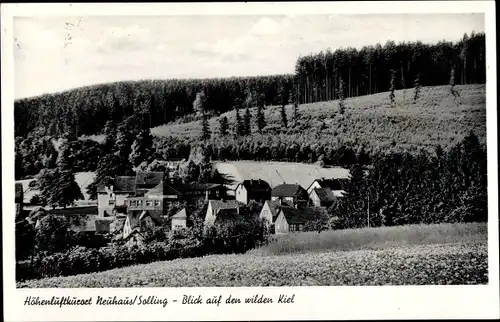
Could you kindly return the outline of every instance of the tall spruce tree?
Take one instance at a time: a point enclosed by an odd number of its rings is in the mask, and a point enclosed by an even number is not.
[[[414,93],[413,102],[416,103],[419,97],[421,89],[420,78],[420,73],[418,73],[415,79],[414,86]]]
[[[251,133],[251,118],[252,118],[249,105],[247,105],[245,110],[244,121],[244,129],[243,134],[246,135],[250,135]]]
[[[237,106],[235,109],[235,118],[236,118],[235,122],[233,126],[233,133],[235,137],[239,137],[244,135],[244,122],[240,114],[240,110]]]
[[[211,137],[210,124],[209,126],[208,116],[206,112],[203,113],[202,124],[202,130],[201,139],[204,141],[208,141]]]
[[[286,115],[285,105],[281,105],[280,115],[281,117],[281,123],[283,128],[287,128],[288,126],[287,113]]]
[[[223,137],[227,136],[228,134],[229,128],[228,119],[225,115],[224,117],[220,118],[219,123],[219,135]]]
[[[338,95],[339,99],[339,110],[340,114],[344,114],[346,108],[344,95],[343,82],[342,78],[340,78],[339,81]]]
[[[266,118],[264,114],[264,102],[263,100],[259,100],[259,105],[257,105],[257,128],[258,128],[260,133],[262,133],[262,131],[266,126]]]
[[[300,115],[298,103],[298,99],[296,94],[294,90],[291,90],[289,93],[289,99],[288,103],[293,106],[293,115],[294,127],[296,127],[300,118]]]
[[[396,72],[393,70],[391,70],[390,89],[390,96],[389,94],[390,100],[390,105],[391,107],[395,107],[395,94],[394,94],[396,86]]]

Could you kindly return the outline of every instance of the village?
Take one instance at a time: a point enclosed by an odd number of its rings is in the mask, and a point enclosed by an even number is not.
[[[44,216],[57,216],[66,219],[73,231],[91,235],[114,234],[114,240],[120,240],[129,245],[142,244],[141,223],[151,226],[168,226],[170,230],[176,231],[190,228],[188,217],[193,215],[182,205],[194,203],[203,204],[206,210],[203,222],[204,228],[216,225],[224,220],[237,220],[240,210],[254,201],[260,208],[259,217],[265,224],[270,234],[286,234],[303,231],[306,224],[315,219],[314,214],[317,208],[327,209],[337,198],[342,197],[347,178],[311,178],[310,186],[304,187],[297,183],[288,183],[284,182],[273,187],[266,181],[261,179],[246,179],[231,186],[211,183],[184,182],[178,178],[170,178],[168,169],[174,170],[179,161],[166,159],[167,172],[137,171],[134,176],[119,176],[99,183],[97,191],[97,200],[87,200],[83,203],[64,208],[51,208],[30,204],[24,197],[26,190],[20,182],[16,183],[16,213],[23,211],[31,213],[27,219],[37,228]],[[173,206],[182,207],[179,211],[172,212]]]

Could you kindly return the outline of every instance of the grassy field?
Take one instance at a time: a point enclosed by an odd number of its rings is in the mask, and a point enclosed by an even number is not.
[[[486,224],[455,224],[450,225],[415,226],[350,230],[327,233],[327,242],[318,243],[307,233],[304,238],[289,239],[303,245],[290,254],[280,250],[280,255],[272,255],[272,248],[265,247],[242,255],[213,255],[200,258],[182,259],[134,266],[97,273],[18,282],[16,286],[21,288],[80,287],[172,287],[257,286],[372,285],[415,285],[484,284],[488,282],[487,267],[487,242]]]
[[[324,168],[314,164],[309,164],[289,162],[267,162],[245,161],[235,161],[233,162],[217,162],[216,167],[219,172],[226,175],[236,182],[240,182],[246,179],[261,179],[266,181],[273,187],[280,184],[284,181],[288,183],[297,183],[307,189],[314,179],[323,177],[328,178],[348,178],[349,170],[340,167]],[[235,189],[236,183],[233,187]]]
[[[301,105],[299,109],[302,116],[302,120],[307,126],[306,134],[313,134],[320,137],[326,135],[351,139],[357,138],[361,141],[372,145],[381,146],[390,145],[393,140],[401,147],[406,148],[438,145],[447,146],[455,143],[472,130],[481,138],[485,138],[486,116],[486,106],[485,85],[464,85],[456,87],[461,97],[456,101],[451,94],[448,86],[424,87],[416,104],[412,104],[413,94],[413,89],[400,90],[395,92],[396,98],[396,108],[390,108],[389,93],[380,93],[372,95],[350,98],[346,100],[347,108],[345,115],[338,114],[338,101],[332,101]],[[198,121],[181,124],[169,124],[151,129],[153,133],[160,136],[170,136],[192,138],[199,137],[201,129]],[[280,108],[271,106],[265,109],[267,124],[280,124]],[[235,118],[234,110],[210,119],[211,130],[217,129],[219,118],[226,115],[232,124]],[[287,106],[287,112],[289,119],[292,114],[291,106]],[[255,118],[256,109],[251,109]],[[324,128],[320,128],[324,122]]]
[[[272,242],[261,248],[250,251],[250,253],[261,255],[278,255],[296,253],[330,251],[349,251],[363,249],[382,249],[407,245],[418,245],[464,243],[487,243],[487,223],[459,223],[457,224],[416,225],[370,228],[324,231],[319,234],[315,232],[307,232],[276,236]]]
[[[86,193],[86,189],[88,185],[92,182],[95,176],[95,172],[80,172],[75,174],[75,179],[81,190],[84,196],[85,200],[79,202],[82,204],[87,204],[90,196]],[[29,183],[35,179],[27,179],[25,180],[20,180],[15,182],[22,183],[24,192],[24,202],[28,204],[30,200],[34,195],[39,193],[38,189],[33,189],[29,187]]]

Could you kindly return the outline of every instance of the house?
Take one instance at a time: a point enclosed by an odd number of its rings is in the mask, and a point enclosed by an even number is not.
[[[334,179],[336,178],[328,179],[323,178],[319,179],[315,179],[308,188],[307,192],[310,196],[314,189],[330,189],[332,192],[334,197],[341,197],[348,179]]]
[[[174,230],[183,229],[187,227],[187,215],[186,210],[184,207],[183,209],[176,213],[171,219],[171,229]]]
[[[312,208],[304,207],[295,207],[283,206],[279,208],[276,219],[274,223],[274,229],[276,234],[286,234],[290,232],[294,232],[303,231],[306,223],[316,218],[316,214]]]
[[[23,185],[20,183],[15,183],[15,200],[16,212],[15,217],[18,218],[21,213],[23,209],[23,204],[24,194]]]
[[[301,186],[297,184],[288,184],[284,183],[273,188],[271,194],[271,201],[278,201],[282,204],[286,204],[292,206],[297,204],[301,204],[306,203],[308,199],[308,195],[306,190]]]
[[[328,188],[314,188],[311,192],[309,196],[311,201],[314,206],[319,207],[328,207],[332,205],[334,201],[335,197],[335,196],[332,190]]]
[[[251,179],[249,180],[245,180],[237,185],[235,192],[235,198],[236,200],[245,204],[248,204],[250,200],[254,200],[260,202],[266,201],[271,199],[271,192],[272,190],[269,184],[265,181],[260,179],[256,180]]]
[[[274,223],[277,217],[278,211],[281,205],[280,205],[279,201],[265,201],[259,216],[262,219],[266,222],[268,226],[273,223]]]
[[[149,226],[153,226],[161,224],[162,220],[152,212],[146,211],[130,211],[128,214],[124,224],[123,231],[123,239],[127,239],[131,234],[140,233],[140,227],[141,222]]]
[[[163,180],[164,172],[137,172],[135,179],[135,195],[143,195],[149,190],[155,187],[160,184]]]
[[[98,200],[98,216],[103,217],[111,216],[111,215],[115,209],[115,206],[121,206],[125,205],[125,201],[128,196],[135,194],[135,176],[118,176],[118,177],[100,182],[97,188]]]
[[[236,214],[239,214],[241,205],[238,201],[234,200],[229,200],[225,201],[219,200],[209,200],[207,210],[205,218],[205,225],[208,226],[215,224],[218,215],[221,210],[233,209]]]

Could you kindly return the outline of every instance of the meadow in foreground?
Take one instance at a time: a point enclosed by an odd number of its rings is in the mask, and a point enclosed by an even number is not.
[[[376,285],[441,285],[484,284],[488,282],[487,267],[487,228],[485,223],[419,225],[335,231],[305,233],[280,237],[266,246],[241,255],[214,255],[197,258],[179,259],[116,269],[98,273],[17,282],[19,288],[82,287],[203,287],[226,286],[232,287],[245,286],[305,286]]]
[[[64,288],[155,287],[229,287],[254,286],[344,286],[367,285],[447,285],[484,284],[488,282],[487,267],[487,247],[483,244],[463,244],[452,244],[409,246],[379,250],[364,250],[340,252],[325,252],[275,256],[241,255],[215,255],[190,259],[179,259],[167,262],[159,262],[116,269],[98,273],[34,280],[18,283],[17,288],[49,288],[60,287]]]

